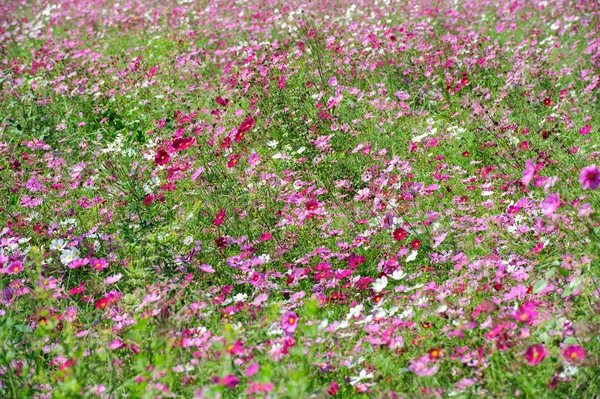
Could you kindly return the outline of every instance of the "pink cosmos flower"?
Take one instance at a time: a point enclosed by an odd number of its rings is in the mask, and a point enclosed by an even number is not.
[[[590,165],[592,166],[584,167],[582,170],[579,177],[579,181],[582,185],[583,189],[587,189],[596,190],[600,184],[600,172],[596,166],[597,165]]]
[[[568,347],[562,352],[562,354],[568,363],[575,363],[580,361],[584,359],[585,357],[585,352],[584,348],[578,345],[572,345]]]
[[[72,269],[74,269],[79,268],[88,264],[89,264],[90,260],[86,258],[81,258],[79,259],[75,259],[68,263],[68,267]]]
[[[119,338],[116,339],[109,343],[108,348],[111,350],[115,350],[121,348],[124,344]]]
[[[297,324],[298,318],[297,314],[292,311],[287,311],[289,312],[284,313],[281,319],[281,322],[283,330],[288,334],[293,334],[297,328]]]
[[[11,265],[7,268],[8,270],[8,274],[16,274],[23,270],[23,263],[20,261],[15,261],[10,264]]]
[[[544,216],[549,217],[553,215],[559,207],[560,205],[560,201],[559,194],[557,193],[553,193],[548,196],[544,202],[540,204],[540,207]]]
[[[531,160],[527,160],[525,166],[525,167],[521,181],[525,186],[529,185],[529,184],[534,177],[536,172],[536,165]]]
[[[533,345],[528,348],[525,353],[525,358],[530,365],[534,366],[538,364],[548,355],[548,351],[546,347],[542,344]]]
[[[109,266],[108,262],[103,258],[91,258],[90,261],[91,267],[98,271],[99,271],[103,270]]]
[[[122,274],[120,273],[117,274],[112,276],[109,276],[104,279],[104,283],[107,285],[109,285],[117,282],[122,278]]]
[[[249,164],[253,167],[255,166],[260,162],[260,158],[258,154],[257,153],[253,153],[249,156],[248,160]]]
[[[411,363],[408,369],[419,376],[432,376],[438,372],[439,366],[434,364],[432,367],[428,367],[429,363],[431,363],[431,359],[427,356],[424,356],[417,359],[411,360]]]

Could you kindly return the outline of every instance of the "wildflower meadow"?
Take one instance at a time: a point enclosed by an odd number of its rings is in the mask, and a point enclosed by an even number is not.
[[[593,0],[0,0],[0,398],[292,398],[598,398],[600,387],[600,2]]]

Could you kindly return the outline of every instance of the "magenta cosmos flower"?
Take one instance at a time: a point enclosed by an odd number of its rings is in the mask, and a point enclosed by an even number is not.
[[[530,302],[524,304],[515,312],[514,317],[517,320],[526,324],[531,324],[538,315],[535,304]]]
[[[287,333],[290,334],[294,333],[297,327],[297,323],[298,317],[295,312],[289,311],[285,313],[284,313],[281,320],[283,330]]]
[[[525,358],[530,365],[534,366],[538,364],[548,355],[548,351],[546,347],[542,344],[533,345],[528,348],[525,353]]]
[[[584,189],[589,189],[593,190],[597,189],[600,184],[600,172],[596,166],[597,165],[592,165],[582,169],[579,177],[579,181],[582,185]]]
[[[585,350],[580,346],[576,345],[572,345],[568,347],[562,352],[562,353],[567,362],[571,363],[575,363],[584,359],[585,357]]]

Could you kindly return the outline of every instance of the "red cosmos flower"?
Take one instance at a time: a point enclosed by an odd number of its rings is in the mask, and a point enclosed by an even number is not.
[[[143,203],[145,205],[149,205],[153,203],[155,198],[153,194],[149,194],[144,198]]]
[[[439,358],[443,356],[443,350],[440,348],[433,348],[428,351],[428,355],[431,360],[434,360]]]
[[[80,287],[75,287],[68,291],[69,295],[73,295],[82,293],[84,290],[85,289],[84,284],[82,281],[79,286]]]
[[[335,381],[332,381],[328,390],[327,391],[328,394],[332,396],[335,396],[337,393],[340,387],[339,386]]]
[[[159,149],[154,159],[155,164],[159,165],[163,165],[167,164],[170,159],[170,157],[168,153],[163,149]]]
[[[95,302],[94,307],[98,309],[102,309],[106,308],[109,304],[110,302],[109,298],[104,297]]]
[[[316,200],[312,199],[305,203],[305,207],[307,211],[312,211],[316,210],[319,206],[319,204]]]
[[[228,105],[229,101],[230,100],[220,97],[222,96],[218,96],[215,98],[215,102],[219,105],[223,107],[225,107]]]
[[[470,156],[470,152],[468,151],[464,151],[462,154],[463,157],[467,157]]]
[[[393,237],[396,241],[400,241],[407,237],[407,232],[403,228],[399,227],[395,229],[393,233]]]
[[[193,145],[195,141],[193,137],[190,137],[186,138],[178,138],[174,140],[172,144],[173,148],[179,151],[185,150]]]
[[[549,135],[550,137],[550,132],[545,130],[541,132],[541,136],[544,140],[548,139]]]
[[[421,245],[421,241],[417,239],[415,239],[411,241],[410,245],[413,249],[417,250]]]
[[[234,139],[237,143],[243,139],[245,133],[251,130],[254,126],[255,122],[253,118],[249,115],[248,115],[239,127],[235,136]]]
[[[231,139],[229,137],[225,137],[222,143],[220,144],[220,148],[230,148],[231,146]]]
[[[543,100],[543,104],[546,106],[548,106],[552,105],[552,102],[550,98],[548,97],[547,97]]]
[[[227,167],[230,168],[232,168],[236,166],[239,161],[240,156],[237,154],[231,154],[229,158],[227,163]]]
[[[213,221],[213,225],[218,226],[220,226],[223,222],[225,218],[226,213],[226,209],[219,209],[219,210],[216,215],[216,217]]]

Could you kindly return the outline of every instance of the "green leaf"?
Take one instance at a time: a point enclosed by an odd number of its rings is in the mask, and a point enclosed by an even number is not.
[[[545,288],[547,287],[548,283],[545,279],[541,279],[543,280],[539,280],[534,284],[532,292],[534,294],[536,294],[540,292]]]
[[[577,345],[579,343],[577,339],[578,338],[576,338],[572,336],[568,336],[570,337],[566,337],[564,341],[565,344],[573,345]]]
[[[559,267],[557,268],[560,274],[564,277],[568,277],[569,275],[569,271],[562,267]]]
[[[33,331],[29,326],[21,324],[16,324],[18,325],[14,325],[14,328],[18,331],[25,333],[30,333]]]

